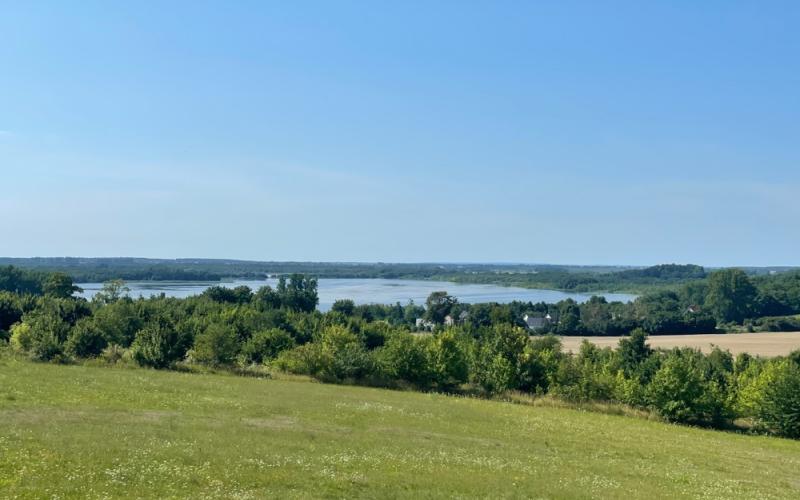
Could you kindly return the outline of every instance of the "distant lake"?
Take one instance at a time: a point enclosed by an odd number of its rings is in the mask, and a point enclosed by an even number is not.
[[[378,303],[383,304],[406,303],[410,300],[422,305],[431,292],[444,290],[465,303],[481,303],[490,302],[507,303],[515,300],[524,301],[553,303],[570,298],[582,303],[594,295],[602,295],[609,301],[618,301],[627,302],[635,299],[636,295],[613,293],[568,293],[554,290],[530,289],[483,284],[461,284],[449,282],[414,280],[370,279],[320,279],[318,283],[319,307],[320,311],[327,311],[337,299],[352,299],[358,304]],[[127,283],[131,297],[158,295],[163,293],[167,296],[183,298],[201,293],[210,286],[219,285],[232,288],[243,284],[254,290],[266,285],[276,287],[277,279],[265,280],[238,280],[215,282],[132,281]],[[90,299],[103,287],[102,283],[78,283],[84,291],[80,296]]]

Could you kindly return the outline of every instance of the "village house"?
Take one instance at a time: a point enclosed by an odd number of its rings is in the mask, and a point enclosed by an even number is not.
[[[544,316],[531,314],[530,313],[523,315],[523,320],[529,330],[539,330],[552,323],[553,319],[550,314],[545,314]]]

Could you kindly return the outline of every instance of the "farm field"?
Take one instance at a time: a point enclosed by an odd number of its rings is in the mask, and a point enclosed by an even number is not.
[[[268,498],[349,497],[382,498],[481,497],[556,498],[798,498],[800,494],[800,442],[675,426],[645,419],[542,406],[531,406],[448,396],[292,381],[121,368],[37,364],[0,354],[0,496],[7,498],[96,498],[107,497]]]
[[[745,352],[754,355],[769,357],[787,355],[793,351],[800,349],[800,332],[765,332],[761,333],[723,334],[681,335],[655,335],[648,337],[648,344],[654,348],[693,347],[707,353],[711,351],[714,346],[729,350],[733,355]],[[620,337],[616,336],[603,337],[581,336],[560,336],[565,351],[578,352],[581,343],[585,339],[601,347],[617,347]]]

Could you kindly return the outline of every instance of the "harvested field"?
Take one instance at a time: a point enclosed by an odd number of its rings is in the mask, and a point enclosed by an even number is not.
[[[795,350],[800,350],[800,332],[764,332],[760,333],[722,334],[680,335],[667,335],[649,336],[648,343],[655,348],[692,347],[697,348],[707,353],[715,346],[728,350],[735,355],[744,352],[754,355],[770,357],[786,355]],[[585,339],[601,347],[617,347],[620,337],[606,337],[566,336],[561,338],[565,350],[575,352],[579,350],[581,342]]]

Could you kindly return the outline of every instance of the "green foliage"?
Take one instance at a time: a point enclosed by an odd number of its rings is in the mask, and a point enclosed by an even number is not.
[[[760,369],[754,365],[744,377],[743,388],[740,392],[739,401],[740,405],[754,417],[762,428],[773,432],[778,435],[796,439],[800,438],[800,365],[790,359],[783,359],[770,362]]]
[[[345,327],[337,325],[324,327],[317,341],[281,353],[274,362],[274,366],[290,373],[310,375],[325,381],[334,382],[363,379],[374,374],[375,370],[374,361],[358,337]]]
[[[374,372],[374,364],[372,358],[359,338],[346,328],[338,326],[331,326],[324,329],[321,336],[322,352],[326,362],[319,373],[322,379],[334,381],[355,380],[369,376]]]
[[[382,372],[391,379],[405,381],[425,389],[434,383],[434,375],[429,357],[428,339],[414,336],[408,333],[399,332],[391,336],[383,347],[377,351],[376,355],[378,364]]]
[[[675,349],[666,356],[660,368],[655,374],[647,389],[647,394],[651,407],[660,415],[670,421],[685,423],[720,424],[728,415],[728,411],[722,390],[716,382],[705,377],[704,368],[705,358],[699,352],[688,349]]]
[[[296,344],[291,335],[286,331],[276,328],[259,331],[254,334],[246,341],[242,347],[242,354],[246,362],[259,364],[275,358],[282,352],[294,348]]]
[[[0,291],[0,331],[6,331],[10,330],[11,326],[21,320],[23,313],[21,302],[18,296],[10,292]]]
[[[11,328],[10,345],[16,351],[25,353],[30,351],[33,345],[33,339],[30,325],[25,323],[17,323]]]
[[[166,368],[182,358],[186,353],[188,340],[182,335],[168,321],[162,320],[147,325],[137,333],[131,348],[133,359],[140,365],[155,368]]]
[[[240,345],[237,333],[234,328],[226,324],[212,323],[200,334],[196,337],[192,354],[193,359],[206,364],[214,366],[229,365],[234,361],[240,350]]]
[[[426,301],[426,307],[425,318],[435,323],[440,324],[444,322],[446,316],[450,314],[452,309],[457,303],[457,299],[449,295],[444,291],[435,291],[430,294]]]
[[[102,331],[97,327],[93,318],[84,318],[77,322],[75,326],[70,330],[65,347],[65,351],[69,354],[73,356],[85,358],[94,357],[100,354],[107,346],[108,342]]]
[[[119,279],[113,279],[115,280],[110,280],[104,283],[102,289],[93,296],[92,300],[97,303],[104,304],[110,304],[117,301],[130,292],[130,288],[128,288],[123,280]]]
[[[646,342],[647,338],[647,334],[641,329],[637,329],[630,333],[629,337],[620,339],[619,344],[619,353],[621,362],[621,366],[627,376],[641,375],[640,368],[643,363],[649,358],[652,352],[649,346]]]
[[[488,393],[499,393],[519,387],[525,350],[529,342],[527,334],[520,328],[503,325],[495,325],[492,329],[486,332],[476,351],[475,368],[473,375],[475,383]]]
[[[333,312],[337,312],[341,313],[346,316],[352,316],[355,310],[355,304],[353,300],[349,299],[341,299],[335,301],[331,309]]]
[[[294,311],[309,312],[313,311],[316,307],[318,303],[317,286],[317,279],[300,274],[292,274],[288,281],[282,276],[279,280],[277,291],[282,306]]]
[[[707,294],[705,302],[718,321],[727,322],[736,322],[740,323],[745,319],[752,316],[757,294],[757,289],[747,275],[739,269],[726,269],[709,274]]]
[[[59,272],[50,274],[46,277],[42,285],[42,289],[45,295],[46,295],[58,298],[70,298],[76,292],[81,292],[82,290],[74,284],[73,280],[69,275]]]
[[[202,296],[206,297],[213,301],[221,303],[242,304],[250,302],[253,296],[250,288],[246,286],[239,286],[232,289],[222,286],[211,286],[203,292]]]
[[[469,344],[470,340],[464,337],[460,338],[454,330],[447,330],[434,336],[428,346],[430,367],[432,378],[438,387],[444,390],[449,390],[467,382],[469,375]]]

